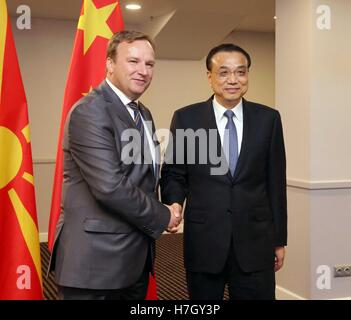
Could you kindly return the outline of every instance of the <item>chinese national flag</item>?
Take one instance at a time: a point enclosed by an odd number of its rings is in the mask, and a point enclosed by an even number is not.
[[[10,300],[43,299],[42,289],[41,266],[39,240],[37,222],[33,176],[33,170],[29,129],[27,104],[19,67],[10,21],[5,0],[0,0],[0,300],[5,299]]]
[[[61,196],[61,192],[63,177],[63,159],[62,142],[64,126],[67,115],[74,104],[85,95],[89,93],[92,89],[100,84],[106,76],[106,53],[108,41],[114,33],[123,30],[124,26],[120,6],[120,2],[115,0],[84,0],[82,7],[81,14],[79,18],[72,56],[70,68],[66,85],[57,150],[56,163],[49,228],[48,241],[49,248],[52,252],[54,241],[56,226],[60,214]],[[147,299],[157,299],[156,286],[155,280],[151,276]]]

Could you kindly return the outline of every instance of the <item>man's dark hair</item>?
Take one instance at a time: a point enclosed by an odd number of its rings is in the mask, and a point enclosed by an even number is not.
[[[153,42],[149,36],[141,32],[128,30],[124,30],[116,33],[113,35],[108,44],[107,53],[106,58],[111,58],[114,62],[115,60],[116,55],[117,51],[117,48],[120,43],[125,42],[131,43],[138,40],[145,40],[149,42],[153,48],[155,50],[155,46]]]
[[[250,68],[251,64],[251,60],[250,56],[245,50],[238,46],[234,44],[230,43],[225,43],[220,45],[219,45],[211,49],[207,56],[206,61],[206,66],[208,71],[211,71],[212,67],[212,59],[214,55],[220,52],[239,52],[243,54],[246,58],[248,63],[248,68]]]

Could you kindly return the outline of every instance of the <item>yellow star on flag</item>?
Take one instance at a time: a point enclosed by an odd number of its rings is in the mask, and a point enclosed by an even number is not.
[[[97,36],[100,36],[104,38],[110,39],[113,34],[110,28],[106,22],[113,11],[117,7],[118,2],[102,7],[98,9],[93,2],[93,0],[84,0],[84,14],[80,16],[78,24],[78,29],[84,31],[84,53],[85,55]]]

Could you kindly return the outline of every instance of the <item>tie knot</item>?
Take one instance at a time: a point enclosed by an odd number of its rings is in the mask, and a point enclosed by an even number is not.
[[[229,119],[233,119],[231,118],[235,115],[233,111],[231,110],[227,110],[224,112],[224,116],[228,118]]]
[[[133,101],[132,100],[129,104],[128,102],[128,106],[132,109],[134,110],[132,111],[139,111],[139,108],[138,103],[137,103]]]

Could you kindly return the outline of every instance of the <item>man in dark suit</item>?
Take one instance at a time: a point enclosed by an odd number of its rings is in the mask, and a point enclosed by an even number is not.
[[[78,102],[72,109],[66,122],[63,145],[64,155],[64,174],[62,210],[57,229],[52,263],[55,267],[55,276],[59,289],[59,294],[62,299],[145,299],[150,271],[152,271],[154,259],[154,239],[158,238],[166,228],[174,230],[180,219],[176,217],[171,208],[160,203],[157,199],[157,191],[159,180],[159,154],[157,144],[153,138],[155,129],[150,111],[137,100],[148,87],[152,78],[155,61],[153,45],[149,37],[141,33],[132,31],[123,31],[114,35],[108,45],[106,66],[107,76],[100,86]],[[137,132],[140,139],[129,140],[134,137]]]
[[[184,213],[184,255],[190,299],[222,299],[225,285],[227,282],[231,299],[275,299],[275,272],[282,267],[284,258],[284,247],[287,242],[286,165],[282,126],[279,112],[266,106],[247,101],[243,97],[248,88],[248,80],[251,58],[245,50],[233,44],[222,44],[212,49],[209,53],[206,61],[208,76],[214,95],[207,101],[191,105],[178,110],[174,114],[171,126],[173,145],[168,148],[161,176],[161,193],[163,202],[181,210],[185,199],[187,204]]]

